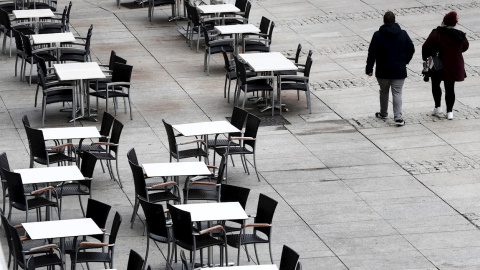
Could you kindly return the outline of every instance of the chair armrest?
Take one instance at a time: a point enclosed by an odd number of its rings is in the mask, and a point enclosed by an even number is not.
[[[131,84],[128,82],[111,82],[113,83],[109,83],[105,84],[108,86],[106,87],[113,86],[122,86],[122,85],[126,86],[130,86]]]
[[[23,225],[21,224],[16,225],[12,226],[17,229],[22,228],[23,228]]]
[[[64,147],[69,146],[73,146],[73,143],[65,143],[63,144],[54,146],[49,149],[46,150],[53,150]]]
[[[55,244],[47,244],[49,245],[45,245],[37,247],[32,248],[28,250],[28,252],[32,252],[44,249],[58,248],[59,247]]]
[[[78,245],[79,247],[86,246],[96,246],[101,247],[108,246],[108,244],[107,243],[91,242],[82,242]]]
[[[209,168],[215,168],[213,169],[219,168],[217,166],[213,165],[206,165],[208,169]]]
[[[218,184],[211,182],[206,182],[194,181],[189,183],[190,186],[195,185],[210,185],[214,186]]]
[[[23,242],[24,241],[30,240],[30,238],[27,234],[27,236],[22,236],[18,237],[21,239],[19,240]]]
[[[252,227],[267,227],[271,226],[271,224],[265,223],[250,223],[249,224],[245,224],[241,227],[243,228]]]
[[[34,54],[47,51],[56,51],[57,49],[57,47],[49,47],[51,48],[46,48],[36,49],[32,51],[32,54]]]
[[[59,86],[55,87],[51,87],[46,90],[45,90],[42,92],[48,95],[48,93],[60,90],[72,90],[74,89],[73,86]]]
[[[223,226],[221,225],[218,225],[211,227],[198,232],[200,235],[211,232],[217,230],[222,229],[223,231]]]
[[[266,79],[272,79],[275,77],[271,76],[254,76],[256,77],[252,77],[246,78],[248,79],[245,81],[249,82],[247,81],[252,81]]]
[[[105,64],[97,64],[101,67],[109,67],[109,65]]]
[[[53,186],[48,186],[50,187],[46,187],[41,189],[35,190],[29,193],[33,195],[34,194],[40,193],[45,191],[55,189]]]
[[[169,209],[165,209],[164,212],[165,213],[169,213],[170,212]]]
[[[251,137],[230,137],[229,140],[255,140],[255,138]]]
[[[108,142],[93,142],[92,141],[91,146],[96,145],[103,145],[112,146],[116,146],[116,144]]]
[[[176,144],[179,145],[184,145],[194,143],[202,143],[205,141],[202,139],[197,139],[195,140],[186,142],[178,143]]]
[[[173,181],[169,181],[171,182],[167,182],[155,185],[152,185],[151,188],[155,188],[171,185],[177,185],[177,183]]]

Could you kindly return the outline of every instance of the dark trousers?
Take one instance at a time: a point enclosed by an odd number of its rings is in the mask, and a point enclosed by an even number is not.
[[[455,102],[455,95],[454,88],[455,82],[448,82],[444,81],[445,95],[445,99],[447,112],[452,112],[453,107]],[[431,77],[432,83],[432,94],[434,99],[435,105],[436,108],[441,106],[442,90],[440,86],[441,82],[441,81],[440,77],[436,75],[432,75]]]

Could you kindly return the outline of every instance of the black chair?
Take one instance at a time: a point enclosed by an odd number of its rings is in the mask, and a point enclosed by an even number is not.
[[[132,162],[134,165],[141,166],[139,162],[134,148],[131,148],[127,153],[127,157],[128,161]],[[167,178],[162,176],[163,180],[162,182],[146,182],[146,186],[147,188],[151,188],[152,186],[157,185],[163,183],[167,181]],[[145,180],[149,177],[145,174],[144,174]]]
[[[85,178],[84,180],[65,183],[60,184],[56,188],[56,194],[60,200],[59,210],[61,213],[63,204],[63,197],[68,196],[78,196],[79,201],[82,213],[85,217],[85,213],[82,202],[81,196],[89,196],[91,199],[91,186],[93,178],[93,174],[97,159],[95,156],[87,152],[82,155],[82,160],[80,170],[82,174]]]
[[[206,180],[213,180],[216,182],[205,181],[204,177],[199,180],[193,181],[194,178],[190,177],[187,178],[183,191],[184,203],[187,204],[189,200],[198,200],[213,201],[220,202],[220,197],[221,189],[225,168],[225,156],[223,156],[218,169],[218,173],[216,177],[214,172],[212,175],[214,176]]]
[[[220,202],[239,202],[243,209],[245,209],[248,198],[250,191],[250,189],[242,187],[225,184],[222,184],[220,198]],[[222,223],[227,234],[228,233],[238,231],[239,231],[243,228],[240,226],[237,224],[243,225],[245,222],[245,220],[230,220]],[[238,226],[229,226],[230,223],[236,223]]]
[[[193,226],[190,213],[179,209],[172,205],[167,204],[172,220],[175,243],[179,246],[193,253],[191,264],[191,268],[193,269],[197,250],[200,250],[202,260],[202,249],[214,246],[219,246],[220,250],[220,265],[223,265],[223,256],[225,253],[225,262],[228,262],[227,244],[225,240],[225,232],[222,226],[218,225],[199,231],[193,228]],[[215,231],[221,231],[224,240],[220,240],[210,235],[210,233]]]
[[[64,147],[73,146],[73,143],[66,143],[50,147],[46,147],[44,138],[42,130],[30,128],[29,126],[24,126],[26,131],[29,143],[30,149],[30,168],[34,168],[34,161],[40,164],[49,166],[51,164],[56,163],[75,162],[77,158],[66,155],[62,152],[54,150],[60,149]]]
[[[17,71],[18,61],[19,57],[21,60],[21,64],[20,77],[22,81],[24,76],[23,73],[24,72],[23,70],[24,62],[27,57],[27,55],[24,51],[23,42],[20,34],[21,33],[16,30],[13,30],[12,32],[15,39],[16,51],[17,49],[15,64],[15,76],[17,76]]]
[[[154,11],[154,7],[157,6],[171,5],[172,9],[172,14],[171,18],[174,18],[175,16],[176,1],[174,0],[149,0],[148,13],[149,21],[152,22],[152,19]]]
[[[142,199],[148,202],[154,203],[174,201],[181,204],[180,196],[177,183],[173,181],[154,185],[147,187],[142,167],[134,164],[130,160],[129,162],[133,177],[135,189],[135,203],[134,208],[131,219],[131,228],[133,228],[134,223],[138,210],[139,204],[139,200]]]
[[[141,270],[145,269],[143,267],[145,262],[141,256],[135,251],[132,249],[131,248],[129,255],[129,257],[126,270]]]
[[[235,61],[232,59],[231,61],[229,58],[226,51],[222,49],[222,53],[224,60],[225,65],[224,68],[226,72],[225,78],[224,91],[224,98],[228,98],[227,99],[228,104],[230,100],[230,96],[231,82],[233,80],[237,80],[237,75],[235,67]],[[252,77],[258,75],[254,72],[247,71],[247,77]],[[227,92],[227,79],[228,81],[228,95]]]
[[[60,49],[61,53],[59,60],[62,62],[70,61],[79,62],[83,62],[92,61],[90,51],[90,46],[92,33],[93,29],[93,25],[91,25],[87,33],[86,38],[78,38],[85,42],[67,43],[70,45],[75,45],[80,47],[63,47]]]
[[[183,250],[181,250],[180,253],[180,255],[182,263],[182,270],[192,270],[192,269],[186,258],[185,254]]]
[[[276,24],[272,21],[269,28],[267,37],[263,34],[265,33],[260,33],[259,37],[257,38],[244,38],[244,47],[243,47],[245,52],[253,51],[264,52],[270,52],[270,46],[272,42],[273,31]]]
[[[66,5],[61,15],[61,18],[49,18],[51,22],[41,22],[38,32],[40,34],[62,33],[66,31],[66,28],[68,7]],[[59,22],[54,22],[57,21]]]
[[[255,218],[253,223],[244,224],[239,234],[230,234],[226,236],[228,245],[238,249],[237,261],[237,265],[239,265],[240,255],[240,250],[242,245],[254,244],[257,263],[260,264],[257,253],[256,244],[267,243],[269,244],[269,249],[271,262],[273,265],[273,260],[271,248],[271,236],[273,216],[278,202],[275,200],[263,194],[260,194]],[[253,233],[245,233],[248,227],[253,227]]]
[[[209,74],[210,55],[220,53],[223,51],[228,52],[234,52],[234,40],[230,39],[217,39],[218,35],[213,34],[208,31],[204,24],[202,24],[201,29],[204,36],[205,42],[204,68],[207,72],[207,76]]]
[[[53,67],[47,67],[45,60],[41,57],[39,57],[35,55],[33,60],[35,60],[37,65],[37,69],[41,68],[42,71],[44,76],[44,80],[43,82],[48,89],[48,87],[64,86],[68,86],[72,87],[74,85],[73,82],[69,81],[60,81]],[[41,81],[37,79],[37,86],[36,90],[34,107],[37,107],[38,92],[39,92],[40,87],[42,87],[42,81]]]
[[[28,212],[33,209],[37,210],[37,221],[41,221],[41,214],[40,207],[58,207],[58,200],[54,201],[51,201],[44,197],[41,197],[40,194],[46,191],[51,190],[54,194],[56,189],[52,186],[46,187],[30,192],[31,195],[38,194],[34,198],[30,199],[26,197],[21,176],[19,173],[12,172],[2,168],[2,172],[6,179],[8,189],[9,199],[9,209],[8,220],[10,220],[12,212],[12,208],[14,208],[25,212],[26,216],[26,222],[28,222]],[[61,219],[61,214],[58,210],[58,218]]]
[[[94,91],[90,91],[88,94],[97,98],[97,111],[98,109],[98,98],[106,99],[106,110],[108,113],[108,99],[113,97],[114,101],[114,110],[116,116],[117,107],[118,105],[117,98],[127,98],[129,103],[130,113],[130,119],[133,120],[131,105],[130,94],[131,78],[133,67],[131,66],[119,63],[114,63],[111,80],[112,81],[103,85],[97,83]],[[127,109],[124,103],[125,114]],[[126,93],[124,89],[128,89]],[[105,86],[105,88],[102,87]]]
[[[193,38],[194,33],[197,33],[197,45],[196,52],[198,53],[199,46],[200,40],[202,33],[201,27],[203,22],[208,31],[213,30],[215,25],[215,19],[209,19],[203,18],[201,19],[197,9],[196,7],[192,6],[188,0],[184,1],[184,5],[185,4],[189,20],[189,24],[187,27],[187,39],[190,49]]]
[[[26,64],[29,63],[30,65],[30,70],[29,85],[31,85],[32,77],[33,65],[37,64],[38,60],[35,56],[43,58],[45,61],[51,63],[52,61],[57,62],[57,58],[51,52],[57,49],[52,47],[50,48],[42,48],[34,50],[30,41],[29,37],[21,33],[22,42],[23,42],[24,51],[26,55],[26,58],[24,62],[23,71],[23,78],[25,81],[26,71]]]
[[[94,155],[98,160],[105,160],[111,179],[116,180],[122,189],[122,185],[119,173],[118,160],[119,146],[120,138],[124,125],[119,121],[115,119],[113,123],[111,135],[109,142],[95,142],[91,143],[91,146],[100,145],[106,146],[105,151],[98,152],[90,151],[90,153]],[[118,180],[115,178],[111,162],[113,160],[115,160],[117,174]]]
[[[14,256],[14,269],[18,269],[18,267],[27,270],[58,265],[63,269],[63,264],[62,255],[60,250],[56,244],[52,244],[38,245],[34,247],[26,249],[24,245],[22,245],[22,241],[15,227],[6,222],[5,230],[9,230],[11,244]],[[32,255],[35,253],[45,253],[47,254],[36,256]],[[58,253],[58,255],[53,252],[55,249]],[[27,260],[27,255],[32,254]]]
[[[303,76],[295,75],[280,75],[277,77],[277,81],[279,97],[279,103],[282,104],[282,91],[287,90],[297,90],[297,97],[299,100],[299,91],[303,91],[306,93],[307,107],[309,109],[309,113],[311,113],[311,101],[310,96],[309,77],[313,60],[311,57],[307,57],[307,61],[303,70]],[[282,110],[280,110],[280,114],[282,114]]]
[[[72,104],[72,119],[75,119],[75,106],[76,102],[75,87],[73,84],[67,86],[64,82],[52,81],[48,82],[45,75],[42,67],[38,63],[45,60],[40,57],[34,56],[37,64],[38,84],[42,89],[43,96],[42,99],[42,126],[43,128],[46,116],[46,109],[47,105],[57,103],[62,103],[63,105],[68,102]]]
[[[280,263],[279,270],[298,270],[297,265],[299,258],[299,254],[289,247],[285,245],[284,244],[282,251],[281,259]]]
[[[207,157],[208,155],[206,151],[198,144],[202,144],[205,142],[201,139],[197,139],[193,141],[190,141],[179,143],[176,142],[176,137],[174,133],[173,127],[162,119],[167,134],[169,146],[170,158],[170,162],[172,161],[172,157],[176,159],[178,163],[180,159],[195,157],[198,157],[200,162],[202,157]],[[179,146],[187,145],[188,144],[196,143],[198,147],[194,148],[182,150],[179,150]]]
[[[113,123],[115,119],[116,118],[107,112],[104,112],[103,115],[99,133],[101,137],[99,138],[98,142],[108,142],[110,138],[110,133],[112,129]],[[82,155],[82,153],[89,151],[90,152],[104,152],[107,150],[100,144],[91,145],[89,144],[79,144],[72,146],[76,153]]]
[[[173,249],[171,246],[171,242],[173,242],[173,237],[171,229],[171,225],[167,225],[167,220],[165,216],[166,212],[161,204],[156,204],[145,200],[140,198],[139,200],[145,215],[146,222],[147,238],[147,245],[145,259],[145,265],[148,258],[150,240],[157,242],[166,243],[168,246],[166,261],[167,266],[166,269],[171,269],[170,254],[174,255],[173,254]]]
[[[296,270],[302,270],[302,266],[300,261],[299,263],[298,261]]]
[[[7,11],[0,9],[0,24],[3,25],[3,30],[4,36],[2,50],[3,54],[6,54],[6,40],[8,36],[10,38],[9,53],[10,58],[11,56],[11,48],[13,35],[12,30],[16,30],[21,33],[27,35],[31,35],[35,34],[35,33],[31,26],[29,25],[19,23],[17,24],[12,25],[12,22]]]
[[[70,255],[71,263],[71,269],[75,270],[78,263],[87,263],[91,262],[100,263],[107,263],[109,264],[108,268],[114,268],[113,265],[114,253],[116,240],[118,233],[122,220],[120,214],[116,211],[114,218],[108,242],[104,243],[92,242],[82,242],[78,244],[75,248],[75,252]],[[107,251],[101,250],[103,251],[88,251],[82,252],[86,249],[93,247],[91,246],[102,247],[107,247]]]
[[[236,14],[240,16],[230,17],[225,17],[224,20],[224,24],[227,25],[243,24],[247,24],[249,19],[249,16],[252,5],[250,1],[246,1],[246,3],[243,9],[241,7],[240,9],[241,11]]]
[[[229,137],[230,142],[237,140],[241,143],[237,146],[229,145],[223,148],[216,148],[215,152],[221,156],[236,155],[240,155],[242,159],[242,163],[247,173],[249,174],[247,163],[245,159],[245,155],[253,155],[254,165],[258,181],[260,181],[256,163],[255,150],[256,152],[256,140],[258,129],[260,125],[261,120],[253,114],[249,114],[247,118],[245,132],[242,137]],[[226,159],[226,172],[226,177],[228,177],[228,159]]]
[[[243,91],[244,93],[243,98],[242,109],[244,109],[247,97],[247,93],[250,93],[260,91],[267,92],[271,94],[272,117],[274,113],[274,105],[273,88],[270,82],[271,82],[272,76],[262,76],[248,77],[246,68],[244,63],[239,60],[237,56],[234,55],[234,59],[236,64],[237,82],[238,86],[236,90],[235,97],[236,105],[238,105],[240,97],[240,92]],[[267,102],[267,99],[264,100]]]

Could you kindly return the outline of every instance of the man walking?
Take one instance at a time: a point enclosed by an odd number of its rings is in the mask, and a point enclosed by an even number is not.
[[[397,126],[403,126],[405,123],[402,116],[402,89],[404,81],[407,76],[406,66],[412,58],[415,51],[414,46],[406,31],[402,30],[395,20],[395,16],[392,11],[387,11],[384,16],[384,24],[374,33],[369,48],[366,69],[366,73],[369,77],[373,75],[373,67],[376,61],[376,68],[375,75],[380,87],[380,112],[375,113],[375,117],[386,119],[388,115],[389,88],[392,89],[394,120]]]

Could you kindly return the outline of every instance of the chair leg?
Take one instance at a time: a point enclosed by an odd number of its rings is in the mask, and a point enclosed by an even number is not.
[[[132,110],[130,96],[128,98],[130,113],[130,119],[133,120]]]
[[[260,263],[257,250],[256,245],[257,244],[254,244],[254,248],[255,254],[257,260],[257,264],[261,264]],[[273,262],[272,263],[273,265]]]
[[[227,91],[227,87],[226,89],[228,77],[226,74],[225,78],[224,89],[224,98],[228,97],[227,96],[226,93]],[[228,102],[229,104],[229,99]]]
[[[139,202],[138,198],[135,198],[135,202],[133,212],[131,219],[131,229],[133,229],[134,222],[136,217],[136,215],[138,208]]]
[[[15,78],[17,76],[17,72],[18,62],[18,54],[15,61]]]
[[[271,263],[274,264],[272,254],[271,243],[269,240],[269,251],[270,255]]]
[[[207,76],[209,76],[209,66],[210,58],[211,56],[209,52],[207,59]]]
[[[144,267],[141,269],[144,269],[147,264],[148,255],[149,251],[149,246],[150,238],[148,234],[147,235],[147,241],[146,252],[144,262]],[[168,255],[167,257],[167,262],[168,260]]]
[[[120,186],[120,188],[123,188],[120,177],[119,173],[118,158],[117,158],[115,162],[116,162],[116,168],[117,172],[118,182]]]
[[[78,195],[78,197],[81,209],[84,217],[86,216],[83,206],[81,198],[81,195]]]
[[[34,107],[37,107],[37,102],[39,89],[39,85],[37,83],[37,86],[35,96],[35,100]],[[22,77],[22,74],[21,75]]]

